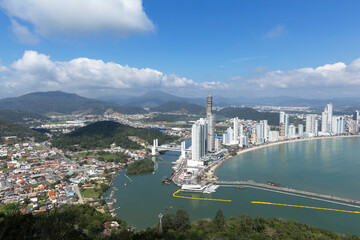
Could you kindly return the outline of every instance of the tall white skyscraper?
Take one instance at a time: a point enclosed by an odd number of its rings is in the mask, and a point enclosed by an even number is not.
[[[289,127],[289,131],[288,136],[290,138],[295,138],[296,136],[296,129],[295,125],[291,124]]]
[[[332,119],[332,134],[337,134],[335,135],[342,134],[345,132],[345,121],[343,116],[333,116]]]
[[[301,137],[304,135],[304,128],[302,124],[299,124],[298,127],[298,136]]]
[[[289,115],[287,114],[285,114],[284,120],[284,124],[285,136],[288,137],[289,137]]]
[[[327,104],[325,108],[323,113],[322,114],[322,119],[321,132],[326,133],[330,133],[332,132],[331,128],[332,130],[333,110],[333,105],[330,103],[331,104]]]
[[[212,99],[213,99],[211,95],[209,95],[206,100],[206,118],[208,123],[208,127],[207,132],[208,135],[207,140],[208,138],[207,147],[208,151],[212,152],[213,151],[215,150],[215,117],[213,113],[212,112]]]
[[[207,137],[208,135],[207,130],[208,128],[207,123],[205,119],[201,119],[197,121],[192,125],[192,160],[195,161],[200,161],[202,157],[206,154],[207,150]]]
[[[238,118],[234,118],[233,120],[233,124],[234,138],[234,142],[237,143],[238,143],[239,135],[239,120]]]
[[[280,112],[279,125],[282,125],[280,124],[285,123],[285,112]]]
[[[267,120],[261,120],[256,126],[256,135],[257,143],[263,143],[268,141],[269,137],[270,128],[269,128]]]
[[[315,127],[316,115],[311,114],[306,116],[306,133],[313,134],[315,134]]]

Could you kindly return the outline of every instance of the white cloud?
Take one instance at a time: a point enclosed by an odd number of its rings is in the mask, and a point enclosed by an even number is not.
[[[285,32],[285,26],[283,25],[278,25],[268,31],[264,36],[264,38],[277,38],[282,36]]]
[[[11,28],[13,32],[19,41],[23,43],[35,44],[40,40],[32,33],[31,33],[27,27],[20,24],[15,20],[13,18],[11,21]]]
[[[20,37],[30,33],[27,28],[18,24],[14,19],[19,19],[34,26],[35,33],[45,37],[66,35],[75,36],[102,33],[108,33],[120,36],[127,36],[131,34],[152,31],[155,29],[153,24],[144,11],[142,4],[142,0],[0,0],[0,7],[4,9],[7,14],[13,21],[13,30],[20,34]]]
[[[34,91],[61,90],[71,92],[87,91],[90,94],[94,94],[98,91],[129,89],[129,92],[138,90],[149,89],[178,89],[182,88],[203,90],[208,89],[224,89],[228,85],[217,82],[207,82],[199,83],[189,79],[172,74],[165,74],[159,71],[148,68],[137,69],[126,65],[125,66],[112,62],[106,62],[99,60],[84,58],[79,58],[66,62],[62,62],[52,61],[49,56],[32,51],[25,51],[24,56],[9,66],[7,74],[4,74],[2,84],[0,81],[0,89],[8,93],[19,92],[24,93]]]
[[[360,58],[355,60],[347,66],[345,63],[340,62],[332,64],[328,64],[314,68],[304,68],[287,71],[280,71],[280,70],[268,72],[262,75],[246,80],[250,84],[254,84],[259,87],[266,89],[272,88],[287,89],[305,89],[320,88],[325,89],[327,88],[360,86]]]

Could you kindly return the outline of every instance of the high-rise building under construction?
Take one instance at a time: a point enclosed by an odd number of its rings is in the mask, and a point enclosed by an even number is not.
[[[211,95],[209,95],[206,100],[206,117],[208,124],[208,146],[207,148],[209,152],[213,152],[215,149],[215,117],[212,113],[212,99],[213,99]]]

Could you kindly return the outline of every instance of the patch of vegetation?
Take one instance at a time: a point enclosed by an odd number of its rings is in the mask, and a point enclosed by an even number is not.
[[[81,189],[81,193],[84,198],[93,198],[95,199],[99,197],[99,195],[98,191],[95,190],[95,188],[87,188],[85,189]]]
[[[233,118],[237,117],[241,119],[250,120],[260,121],[261,120],[268,120],[268,124],[271,125],[279,125],[279,113],[264,112],[260,112],[254,109],[250,108],[249,108],[228,107],[220,110],[216,114],[229,118]]]
[[[144,160],[135,161],[127,166],[127,174],[130,175],[135,175],[147,173],[155,171],[154,170],[154,162],[148,159],[142,159]]]
[[[199,219],[191,224],[189,214],[184,210],[179,209],[175,214],[167,214],[163,216],[162,221],[163,232],[160,234],[158,226],[150,227],[143,231],[134,232],[128,230],[125,222],[97,211],[88,205],[65,205],[60,208],[50,211],[44,213],[19,215],[19,213],[8,214],[0,213],[0,231],[3,239],[87,239],[132,240],[147,239],[151,240],[160,239],[169,239],[173,240],[188,239],[200,240],[211,239],[222,239],[226,240],[237,239],[296,239],[300,240],[317,239],[322,239],[326,240],[335,239],[343,240],[348,239],[359,240],[360,237],[348,234],[342,235],[335,233],[331,231],[299,223],[293,220],[277,219],[270,219],[262,217],[253,218],[243,214],[241,218],[233,217],[226,219],[220,209],[213,219]],[[104,222],[115,220],[120,224],[121,229],[105,235],[102,231]]]
[[[0,143],[4,142],[3,136],[4,137],[9,136],[15,136],[17,137],[22,141],[28,138],[34,138],[36,142],[41,142],[47,140],[48,138],[46,135],[32,130],[23,126],[14,123],[1,120],[0,121]]]
[[[21,215],[18,213],[5,216],[4,214],[0,213],[0,231],[2,235],[2,239],[84,239],[98,239],[102,236],[103,224],[108,221],[116,220],[121,225],[122,229],[126,229],[126,223],[121,220],[99,212],[88,205],[65,205],[60,208],[42,213]]]
[[[159,114],[154,116],[150,119],[146,119],[146,122],[169,122],[186,121],[194,121],[198,119],[198,117],[189,116],[187,115],[169,114]]]
[[[109,148],[112,143],[127,149],[138,149],[142,148],[139,144],[129,139],[128,136],[135,136],[149,143],[150,143],[155,139],[159,139],[159,142],[164,143],[173,141],[177,139],[177,137],[167,135],[158,131],[149,129],[137,128],[110,121],[100,121],[102,122],[97,122],[78,129],[70,133],[59,136],[52,141],[53,145],[58,148],[61,149],[73,151],[86,149]]]
[[[129,157],[128,155],[122,152],[113,153],[99,152],[98,155],[100,155],[96,158],[100,161],[110,162],[121,163],[127,163],[127,161]]]
[[[48,118],[42,115],[34,113],[31,113],[14,110],[0,110],[0,119],[6,121],[17,123],[22,123],[22,124],[26,123],[30,121],[43,120],[41,121],[48,120]]]

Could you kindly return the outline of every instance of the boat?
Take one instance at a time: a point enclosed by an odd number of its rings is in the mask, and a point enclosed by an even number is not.
[[[218,185],[210,185],[206,187],[203,192],[205,194],[211,194],[216,192],[216,189],[220,186]]]
[[[245,186],[240,185],[235,187],[237,189],[245,189],[247,187]]]
[[[181,190],[185,192],[203,192],[206,187],[206,186],[191,184],[187,185],[189,184],[186,184],[182,185],[182,186]]]
[[[166,176],[162,179],[162,183],[169,184],[170,184],[170,179]]]

